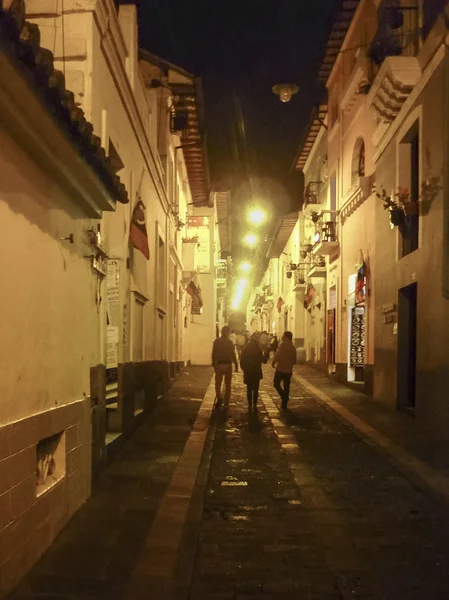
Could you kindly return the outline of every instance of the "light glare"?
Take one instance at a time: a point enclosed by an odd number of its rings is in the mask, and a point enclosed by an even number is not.
[[[250,211],[248,215],[249,221],[255,225],[259,225],[264,221],[266,217],[266,213],[262,209],[256,208]]]
[[[245,289],[249,281],[245,279],[241,279],[237,282],[235,294],[231,305],[233,310],[236,310],[239,306],[242,300],[244,295]]]
[[[252,265],[246,262],[245,262],[241,264],[240,263],[239,269],[244,272],[248,272],[251,270],[252,266]]]
[[[257,237],[253,234],[249,234],[245,236],[244,241],[248,246],[253,246],[255,245],[257,241]]]

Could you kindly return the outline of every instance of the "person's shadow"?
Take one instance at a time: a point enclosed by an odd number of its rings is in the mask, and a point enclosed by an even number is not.
[[[248,413],[248,428],[249,432],[256,435],[260,434],[265,427],[265,424],[264,424],[258,409],[251,409]]]

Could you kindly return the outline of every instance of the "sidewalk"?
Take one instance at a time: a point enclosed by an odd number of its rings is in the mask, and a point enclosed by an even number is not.
[[[133,572],[139,560],[160,503],[168,487],[193,425],[212,376],[212,369],[205,367],[188,367],[180,376],[170,391],[169,401],[160,403],[127,443],[93,489],[92,496],[69,523],[46,554],[34,567],[16,592],[11,596],[11,600],[44,600],[106,599],[111,600],[129,597],[126,592]]]
[[[309,392],[331,409],[337,411],[341,418],[368,442],[376,444],[378,450],[384,453],[417,485],[442,496],[449,502],[449,441],[433,440],[431,435],[420,430],[412,416],[389,408],[364,395],[328,378],[322,373],[308,366],[296,366],[295,376],[300,384],[306,385]]]

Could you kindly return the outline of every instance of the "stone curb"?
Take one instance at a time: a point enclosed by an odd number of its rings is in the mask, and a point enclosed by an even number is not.
[[[176,566],[179,552],[199,469],[208,435],[209,427],[213,412],[215,396],[214,382],[212,378],[199,410],[194,424],[165,495],[162,499],[157,513],[136,566],[132,574],[126,598],[137,600],[172,600]]]

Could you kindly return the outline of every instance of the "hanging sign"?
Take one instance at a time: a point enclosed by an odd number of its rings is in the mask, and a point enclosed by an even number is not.
[[[106,363],[106,368],[108,369],[117,367],[118,363],[119,331],[119,304],[120,290],[119,285],[120,281],[119,270],[119,260],[109,259],[107,263],[107,275],[106,279],[107,295],[107,340]]]
[[[211,273],[211,264],[210,221],[210,217],[204,216],[188,216],[186,225],[187,227],[187,238],[191,239],[195,237],[198,239],[198,244],[196,254],[196,260],[195,269],[200,273]]]

